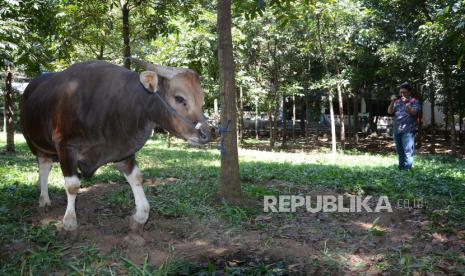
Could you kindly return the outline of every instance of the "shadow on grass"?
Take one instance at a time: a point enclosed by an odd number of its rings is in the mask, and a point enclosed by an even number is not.
[[[429,210],[439,220],[446,220],[453,224],[448,227],[463,227],[465,208],[463,204],[465,200],[465,162],[452,159],[428,155],[416,157],[416,166],[413,172],[400,172],[396,169],[394,157],[363,156],[363,158],[353,155],[341,160],[342,164],[331,164],[324,161],[313,160],[306,163],[296,163],[276,161],[241,161],[240,168],[242,186],[246,194],[260,202],[264,195],[291,194],[303,187],[305,191],[324,188],[341,193],[347,192],[364,195],[385,195],[394,199],[413,199],[421,197],[425,199]],[[197,218],[223,218],[232,226],[252,221],[262,212],[260,208],[245,210],[219,203],[216,196],[219,173],[219,154],[215,151],[201,151],[183,146],[178,146],[168,149],[160,145],[150,143],[136,155],[140,166],[147,178],[173,177],[180,180],[175,184],[145,187],[153,213],[170,218],[188,217]],[[24,144],[19,144],[19,154],[12,156],[0,155],[0,226],[1,242],[7,246],[14,240],[29,240],[40,230],[24,227],[38,204],[38,190],[35,184],[37,177],[37,168],[35,157],[27,153]],[[103,199],[113,204],[133,206],[132,193],[123,176],[109,165],[101,168],[93,178],[83,181],[83,186],[99,183],[116,182],[124,185],[120,192],[106,195]],[[330,268],[330,272],[345,272],[344,263],[340,258],[332,258],[324,247],[320,243],[319,248],[323,257],[315,260],[315,266]],[[278,180],[286,183],[284,189],[268,184],[272,180]],[[59,188],[51,187],[52,202],[55,194],[64,192]],[[334,249],[337,245],[327,244]]]
[[[337,164],[324,161],[315,160],[305,163],[295,163],[275,161],[241,161],[240,166],[240,175],[245,191],[252,191],[252,196],[262,196],[269,191],[253,187],[274,180],[281,180],[296,186],[323,187],[340,192],[347,192],[363,195],[385,195],[394,199],[407,199],[424,198],[429,205],[436,210],[445,210],[456,219],[464,218],[465,186],[465,161],[439,156],[425,155],[416,157],[416,166],[412,172],[401,172],[397,170],[394,160],[383,157],[362,155],[364,157],[348,156]],[[174,177],[192,185],[211,186],[210,192],[216,196],[216,185],[219,176],[220,156],[218,152],[210,150],[204,151],[183,145],[170,148],[162,148],[164,144],[157,144],[151,141],[137,155],[138,163],[146,177],[152,178],[159,177]],[[37,168],[35,157],[27,151],[26,143],[17,143],[19,151],[16,155],[0,155],[0,175],[2,190],[14,189],[25,184],[34,184],[37,178]],[[89,179],[83,179],[82,183],[83,187],[98,183],[115,182],[124,183],[125,179],[112,165],[106,165],[99,169],[95,176]],[[354,165],[358,162],[363,162],[359,165]],[[57,191],[52,187],[52,193]],[[37,191],[36,186],[31,189]],[[208,198],[208,194],[202,197]],[[185,189],[192,192],[190,188]]]

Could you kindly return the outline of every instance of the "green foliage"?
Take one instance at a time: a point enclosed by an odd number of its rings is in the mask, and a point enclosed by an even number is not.
[[[415,95],[423,99],[434,96],[442,106],[444,96],[448,94],[454,97],[453,109],[456,117],[463,108],[465,100],[460,92],[464,87],[462,62],[465,55],[463,1],[406,1],[348,0],[330,1],[248,0],[233,2],[233,42],[237,85],[243,89],[244,104],[246,108],[269,114],[277,111],[281,100],[294,96],[313,113],[318,114],[322,105],[322,95],[340,85],[344,94],[380,98],[386,98],[395,91],[399,83],[408,80],[427,87],[435,93]],[[122,64],[122,38],[121,1],[98,1],[94,0],[76,1],[10,1],[2,0],[0,7],[0,58],[3,65],[13,63],[17,70],[34,76],[41,72],[61,70],[76,62],[91,59],[105,59]],[[208,1],[141,1],[129,0],[130,14],[130,47],[134,56],[165,65],[190,67],[202,75],[207,110],[211,112],[214,100],[219,97],[216,31],[216,6]]]
[[[61,47],[58,44],[58,40],[55,36],[59,29],[59,23],[56,17],[58,10],[57,2],[44,0],[34,1],[10,1],[2,0],[0,3],[0,62],[3,68],[7,65],[15,66],[30,75],[34,75],[45,70],[51,70],[49,63],[56,57],[55,53],[60,51]]]

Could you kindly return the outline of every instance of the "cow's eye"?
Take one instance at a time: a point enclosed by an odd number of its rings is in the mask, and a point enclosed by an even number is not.
[[[180,104],[184,103],[185,101],[185,99],[181,96],[175,96],[175,101]]]

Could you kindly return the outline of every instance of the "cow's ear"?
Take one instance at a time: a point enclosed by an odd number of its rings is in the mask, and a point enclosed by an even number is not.
[[[144,71],[140,73],[140,81],[147,90],[152,93],[155,93],[157,89],[158,81],[158,77],[156,73],[152,71]]]

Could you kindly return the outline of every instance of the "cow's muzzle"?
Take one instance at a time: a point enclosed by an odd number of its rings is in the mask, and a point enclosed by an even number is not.
[[[207,122],[209,121],[203,121],[205,122],[201,123],[200,122],[196,124],[195,129],[197,129],[198,133],[199,140],[200,144],[205,144],[211,141],[212,139],[212,133],[213,127]]]

